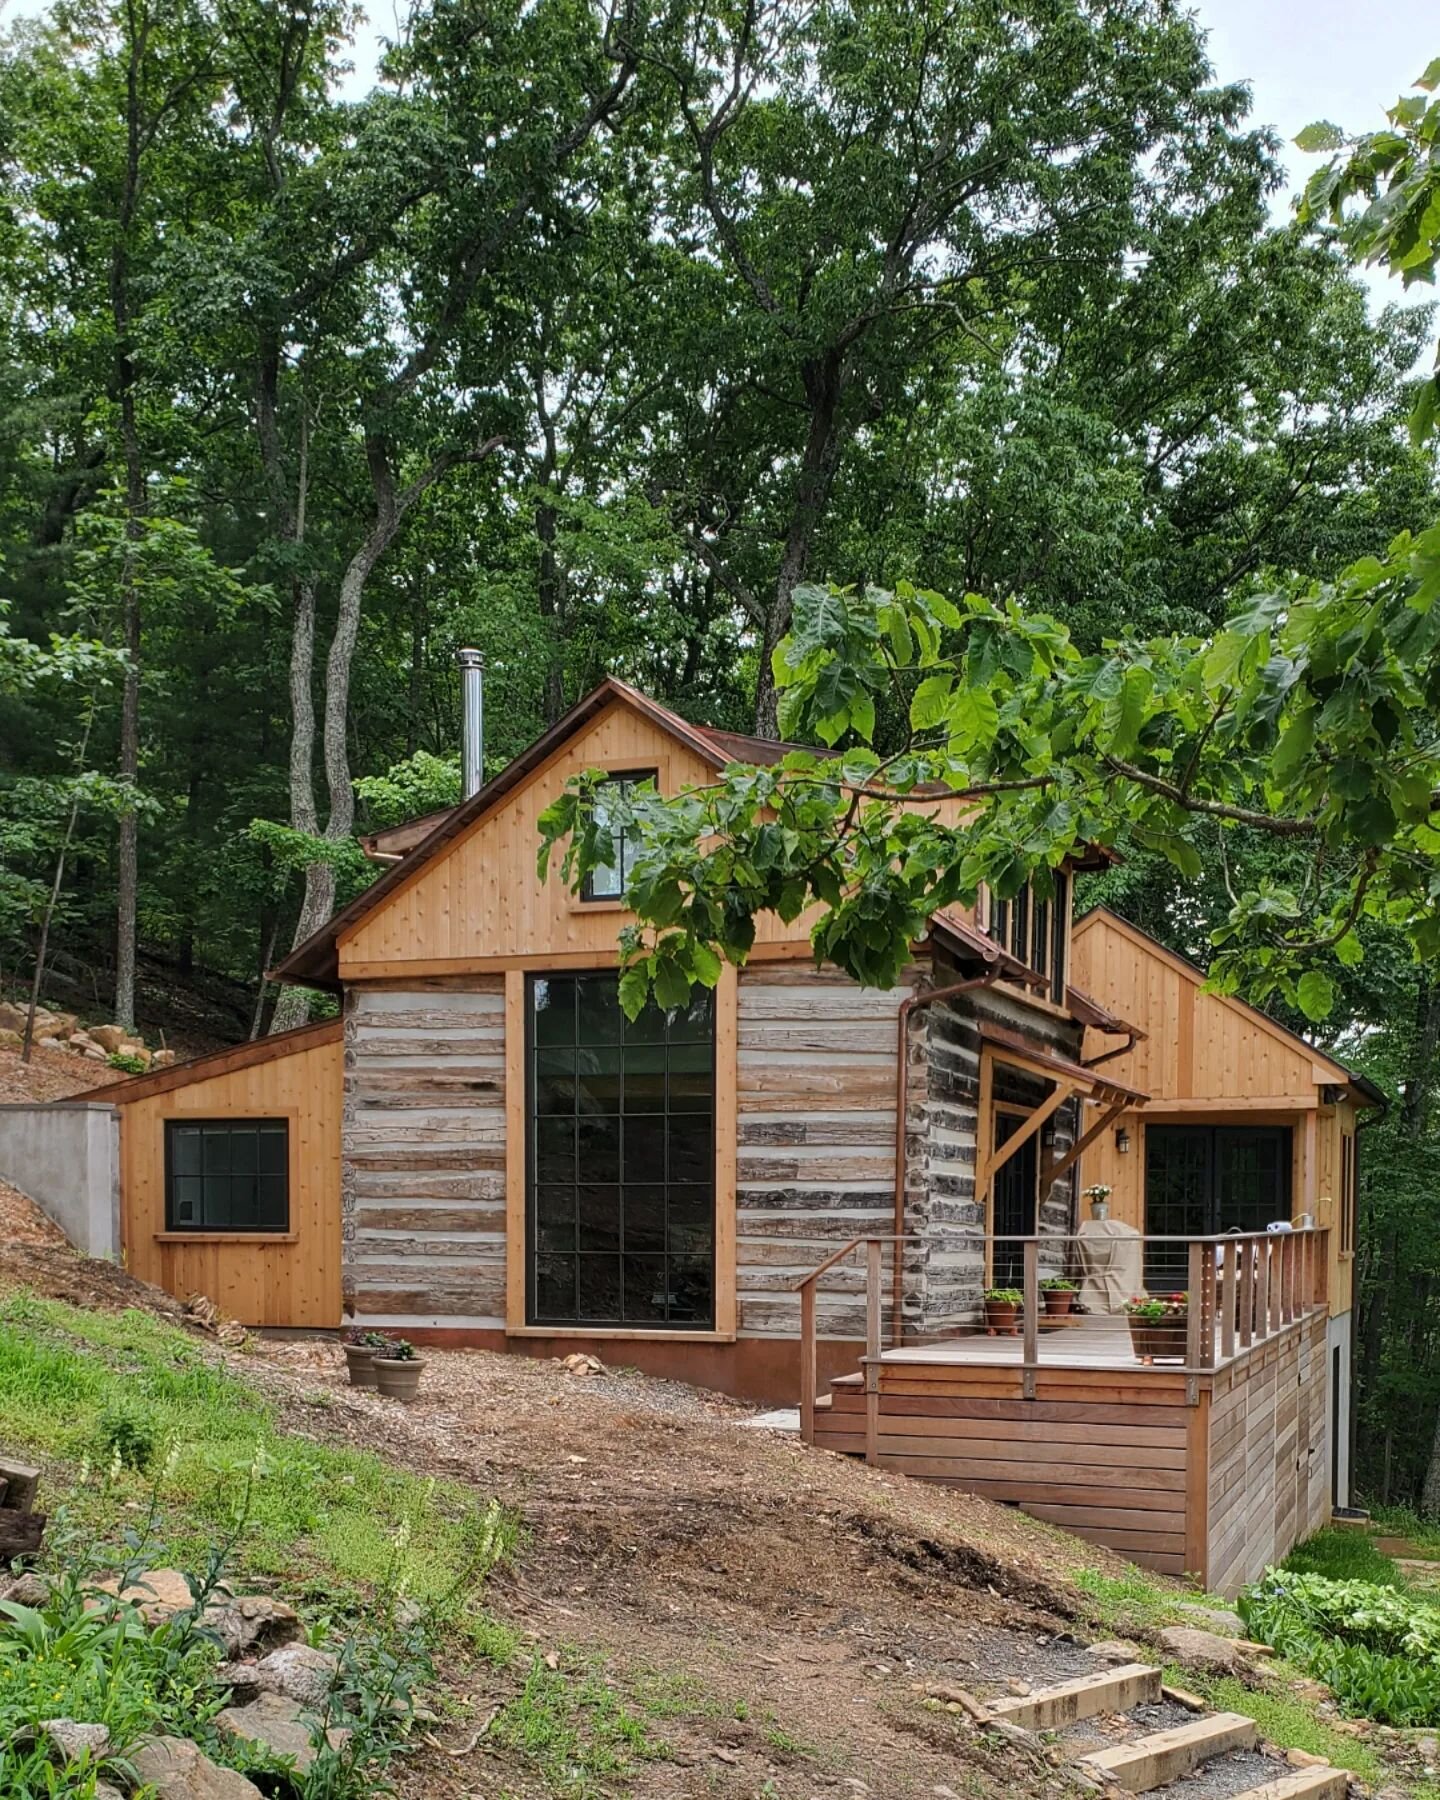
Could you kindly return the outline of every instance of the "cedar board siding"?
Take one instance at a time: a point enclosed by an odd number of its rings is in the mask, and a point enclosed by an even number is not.
[[[254,1059],[206,1077],[203,1073],[127,1100],[122,1089],[113,1096],[120,1115],[122,1176],[122,1238],[129,1271],[182,1299],[198,1293],[207,1296],[226,1314],[247,1325],[334,1329],[341,1321],[340,1186],[342,1052],[338,1029],[328,1041],[315,1042],[316,1033],[307,1033],[305,1047],[264,1057],[261,1045]],[[166,1119],[187,1118],[287,1117],[290,1125],[290,1229],[285,1242],[267,1235],[210,1233],[165,1237],[164,1140]]]
[[[1182,1372],[1137,1365],[1133,1371],[1039,1368],[1034,1400],[1023,1397],[1021,1370],[993,1365],[886,1363],[880,1369],[879,1466],[1012,1505],[1162,1574],[1198,1576],[1207,1589],[1230,1597],[1329,1518],[1324,1313],[1319,1311],[1215,1375],[1197,1376],[1193,1405]],[[862,1456],[865,1448],[864,1397],[857,1377],[833,1386],[830,1403],[816,1409],[816,1444],[837,1452]]]
[[[1291,1215],[1312,1212],[1317,1225],[1329,1228],[1329,1294],[1331,1314],[1348,1313],[1352,1304],[1353,1255],[1342,1251],[1339,1216],[1341,1139],[1354,1131],[1358,1110],[1348,1097],[1335,1106],[1322,1101],[1322,1087],[1345,1082],[1346,1071],[1241,1003],[1201,990],[1199,974],[1102,909],[1087,915],[1074,931],[1074,984],[1117,1014],[1142,1026],[1149,1036],[1105,1066],[1120,1080],[1151,1095],[1146,1109],[1122,1115],[1115,1123],[1129,1131],[1130,1151],[1120,1154],[1114,1130],[1103,1134],[1083,1155],[1080,1186],[1103,1183],[1112,1187],[1111,1214],[1143,1231],[1146,1124],[1288,1125],[1292,1132]],[[1115,1040],[1091,1032],[1085,1048],[1089,1058],[1115,1046]]]
[[[506,1187],[505,1022],[503,976],[473,976],[461,987],[439,982],[396,988],[350,987],[346,996],[343,1190],[345,1301],[361,1321],[500,1330],[506,1322]]]

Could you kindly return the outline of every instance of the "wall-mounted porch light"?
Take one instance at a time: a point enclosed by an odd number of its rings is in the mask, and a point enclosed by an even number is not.
[[[1121,1126],[1116,1130],[1115,1144],[1118,1154],[1128,1154],[1131,1147],[1130,1134],[1127,1127]]]

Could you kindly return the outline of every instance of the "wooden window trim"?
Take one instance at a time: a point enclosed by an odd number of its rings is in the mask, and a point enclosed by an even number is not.
[[[299,1233],[295,1226],[295,1203],[301,1191],[299,1108],[278,1106],[240,1112],[166,1110],[156,1122],[161,1134],[161,1213],[166,1222],[164,1230],[153,1234],[155,1241],[181,1243],[220,1241],[244,1243],[271,1242],[282,1243],[299,1242]],[[233,1126],[282,1123],[286,1124],[286,1226],[281,1230],[271,1227],[254,1230],[202,1226],[193,1231],[170,1226],[170,1143],[172,1126],[213,1124]]]

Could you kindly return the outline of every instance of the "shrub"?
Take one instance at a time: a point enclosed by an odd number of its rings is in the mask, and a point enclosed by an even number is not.
[[[97,1427],[98,1460],[104,1463],[114,1462],[119,1466],[143,1473],[153,1465],[156,1448],[156,1434],[152,1423],[128,1408],[112,1408],[101,1412]]]
[[[135,1075],[146,1073],[148,1066],[145,1059],[135,1054],[116,1051],[109,1054],[106,1059],[108,1066],[126,1074]]]

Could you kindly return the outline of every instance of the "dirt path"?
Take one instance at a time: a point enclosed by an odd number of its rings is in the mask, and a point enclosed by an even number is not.
[[[640,1709],[669,1754],[641,1764],[630,1782],[594,1790],[651,1797],[718,1795],[800,1800],[826,1793],[894,1796],[1065,1792],[1065,1779],[1042,1757],[979,1739],[967,1721],[924,1693],[937,1684],[996,1693],[1011,1680],[1058,1680],[1087,1666],[1067,1628],[1083,1604],[1072,1586],[1076,1541],[986,1502],[863,1467],[747,1424],[748,1408],[698,1390],[624,1374],[578,1378],[551,1364],[477,1353],[432,1355],[423,1399],[408,1409],[346,1386],[335,1346],[278,1344],[245,1359],[246,1372],[276,1395],[294,1429],[366,1445],[420,1470],[460,1477],[517,1508],[529,1534],[515,1571],[494,1590],[495,1611],[568,1667],[598,1654],[629,1704]],[[415,1800],[566,1792],[515,1785],[513,1765],[492,1763],[482,1743],[458,1758],[436,1747],[401,1771],[402,1792]],[[480,1664],[448,1671],[483,1719],[499,1681]],[[464,1748],[474,1723],[436,1729],[437,1745]],[[1084,1562],[1117,1573],[1125,1566],[1098,1549]]]

